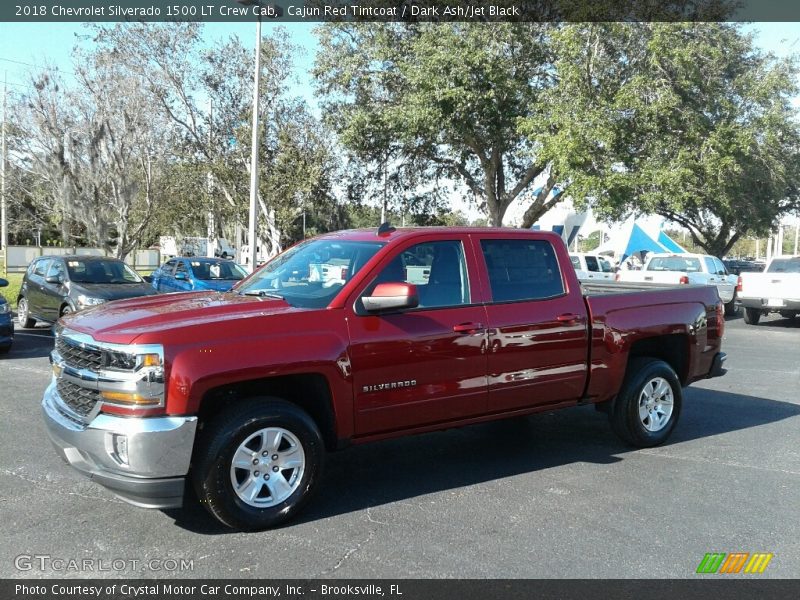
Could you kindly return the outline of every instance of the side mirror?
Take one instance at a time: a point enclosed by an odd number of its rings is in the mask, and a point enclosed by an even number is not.
[[[175,279],[178,280],[186,280],[187,278],[187,277],[185,273],[178,273],[175,275]]]
[[[371,296],[363,297],[362,300],[365,309],[370,312],[376,312],[401,309],[414,308],[419,305],[419,298],[416,285],[405,283],[381,283],[376,286]]]
[[[50,275],[52,276],[47,276],[45,279],[46,282],[52,284],[59,284],[63,283],[63,278],[59,275]]]
[[[6,279],[0,278],[0,287],[5,287],[9,285],[9,283]]]

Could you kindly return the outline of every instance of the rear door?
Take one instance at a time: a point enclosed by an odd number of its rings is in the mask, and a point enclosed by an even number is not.
[[[348,311],[348,325],[351,339],[350,354],[354,384],[356,434],[361,436],[461,419],[484,413],[487,409],[486,350],[486,312],[475,293],[476,264],[466,236],[455,235],[451,238],[416,238],[402,244],[387,258],[357,295]],[[359,298],[368,296],[377,283],[404,282],[417,285],[420,301],[418,308],[386,314],[368,314]]]
[[[482,257],[490,300],[487,306],[489,346],[488,364],[489,378],[489,409],[495,412],[575,401],[582,396],[587,378],[588,340],[585,303],[580,290],[567,290],[553,243],[548,239],[532,239],[528,237],[506,237],[502,234],[485,234],[478,237],[476,252]]]

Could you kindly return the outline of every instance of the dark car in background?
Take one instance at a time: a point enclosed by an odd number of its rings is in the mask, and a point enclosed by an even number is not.
[[[726,259],[722,261],[729,273],[739,275],[744,272],[763,272],[765,264],[752,261],[737,259]]]
[[[159,292],[216,291],[226,291],[247,275],[244,269],[230,260],[214,258],[179,257],[169,260],[152,274],[152,287]]]
[[[37,321],[53,323],[66,314],[114,300],[151,295],[157,293],[140,276],[121,260],[115,258],[80,255],[44,256],[33,261],[28,267],[21,286],[17,311],[19,324],[25,328],[34,327]]]
[[[10,350],[13,342],[13,331],[14,331],[11,312],[10,305],[2,295],[0,295],[0,354],[5,354]],[[8,280],[0,278],[0,287],[4,287],[8,286]]]

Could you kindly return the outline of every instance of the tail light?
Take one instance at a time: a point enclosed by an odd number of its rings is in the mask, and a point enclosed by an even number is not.
[[[743,277],[739,276],[737,282],[736,291],[738,292],[742,292],[742,278]]]
[[[724,304],[720,301],[716,306],[716,311],[717,333],[718,338],[722,338],[724,336],[725,326],[725,322],[724,313],[725,309]]]
[[[687,275],[682,275],[679,281],[680,284],[689,284],[689,279]]]

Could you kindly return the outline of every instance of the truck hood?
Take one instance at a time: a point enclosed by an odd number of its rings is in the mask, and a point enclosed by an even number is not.
[[[82,294],[94,298],[98,298],[107,301],[153,295],[157,292],[146,282],[137,283],[113,284],[108,283],[100,284],[94,283],[72,282],[70,290],[74,294]]]
[[[201,292],[164,294],[155,296],[118,301],[93,307],[70,315],[62,319],[63,325],[73,330],[91,335],[95,340],[121,344],[158,342],[166,331],[182,328],[214,326],[235,320],[282,314],[299,310],[278,299],[239,295],[235,293]]]

